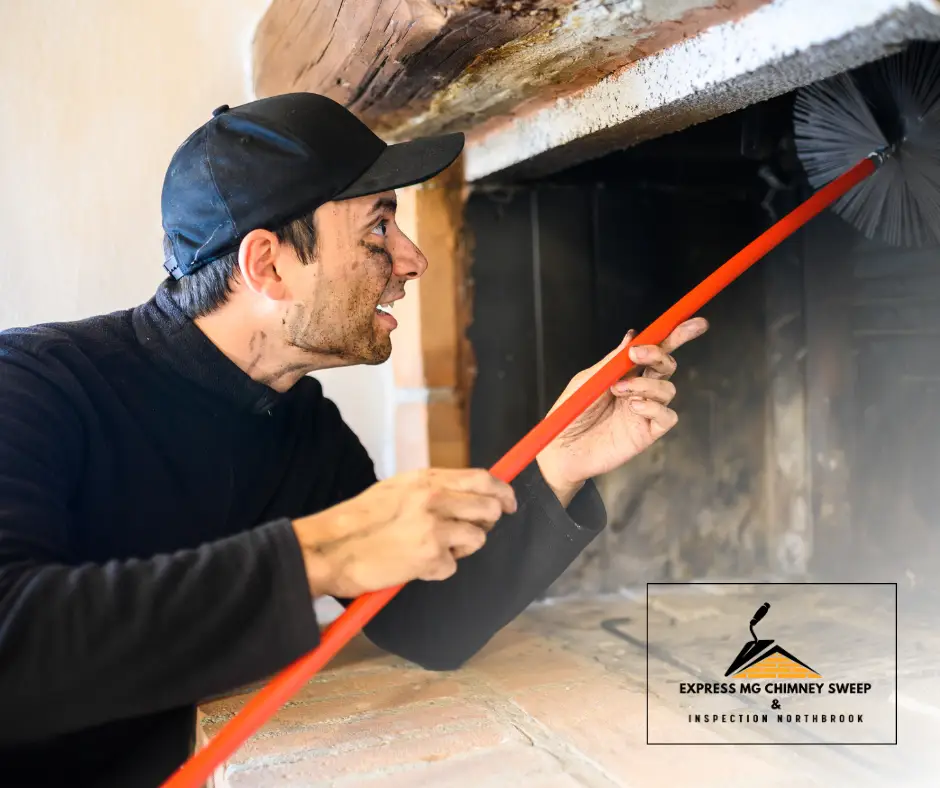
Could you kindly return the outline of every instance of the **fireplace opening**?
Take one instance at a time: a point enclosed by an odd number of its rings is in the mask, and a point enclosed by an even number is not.
[[[640,457],[596,481],[609,511],[608,528],[551,589],[551,595],[608,593],[648,581],[715,579],[789,579],[893,581],[908,585],[930,585],[930,565],[940,543],[940,486],[934,480],[940,467],[940,254],[935,250],[903,250],[870,241],[828,210],[748,271],[700,313],[711,322],[708,334],[677,352],[677,428]],[[466,213],[471,238],[472,322],[468,331],[477,365],[470,407],[471,464],[488,467],[545,414],[573,375],[610,352],[629,328],[642,329],[714,269],[812,193],[793,149],[792,93],[536,180],[498,184],[472,191]]]

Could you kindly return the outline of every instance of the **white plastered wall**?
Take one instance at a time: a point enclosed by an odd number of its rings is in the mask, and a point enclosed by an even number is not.
[[[115,0],[0,0],[0,328],[78,318],[131,306],[148,298],[164,275],[161,263],[160,191],[165,168],[176,146],[220,104],[236,105],[251,98],[248,74],[251,36],[270,0],[164,0],[157,2]],[[329,371],[318,376],[374,459],[381,477],[394,471],[391,364],[379,367]]]

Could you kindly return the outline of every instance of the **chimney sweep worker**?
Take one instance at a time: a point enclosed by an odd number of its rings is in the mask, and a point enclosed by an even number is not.
[[[302,92],[219,109],[174,152],[161,194],[167,276],[149,301],[130,309],[90,318],[0,331],[0,785],[159,786],[193,751],[197,703],[268,677],[318,645],[313,599],[328,594],[345,603],[364,592],[408,584],[364,629],[374,644],[431,670],[458,668],[550,585],[606,525],[606,512],[591,479],[632,459],[675,425],[672,351],[707,329],[701,318],[681,324],[662,346],[635,347],[636,374],[620,382],[565,431],[509,486],[480,469],[427,469],[377,481],[369,455],[309,372],[388,360],[396,321],[386,307],[405,296],[405,284],[423,275],[429,262],[396,225],[396,189],[429,179],[455,161],[464,143],[459,133],[388,146],[343,107],[322,96]],[[563,399],[591,372],[574,377]],[[130,249],[125,264],[139,265]]]

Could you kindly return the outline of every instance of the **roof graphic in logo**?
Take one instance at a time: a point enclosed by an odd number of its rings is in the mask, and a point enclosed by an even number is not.
[[[745,644],[724,675],[737,679],[798,679],[821,678],[820,674],[793,655],[769,639],[758,639],[754,631],[754,626],[766,615],[770,608],[770,604],[765,602],[756,612],[750,622],[749,628],[753,639]]]

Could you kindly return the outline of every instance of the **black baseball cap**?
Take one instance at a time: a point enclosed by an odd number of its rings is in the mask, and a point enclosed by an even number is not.
[[[446,134],[388,145],[340,103],[318,94],[304,92],[279,95],[232,107],[224,105],[214,110],[212,118],[191,134],[173,155],[165,177],[162,194],[163,227],[171,243],[174,258],[163,265],[176,280],[237,249],[243,237],[256,228],[273,229],[313,211],[322,204],[416,184],[439,174],[459,156],[464,144],[463,133]]]

